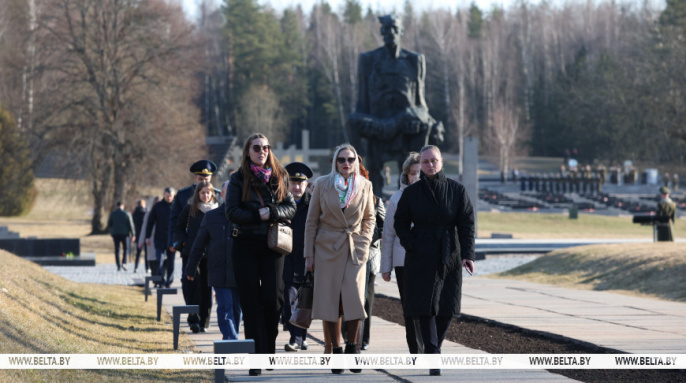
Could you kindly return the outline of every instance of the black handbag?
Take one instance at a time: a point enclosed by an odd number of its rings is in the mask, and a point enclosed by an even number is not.
[[[298,291],[297,300],[297,308],[304,309],[312,309],[313,303],[313,277],[312,273],[308,271],[305,276],[305,281]]]

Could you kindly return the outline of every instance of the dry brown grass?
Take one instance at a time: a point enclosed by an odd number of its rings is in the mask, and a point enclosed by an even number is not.
[[[115,264],[113,243],[110,235],[90,235],[92,215],[91,211],[92,199],[87,182],[79,180],[67,180],[38,178],[36,184],[39,194],[35,207],[28,215],[21,217],[0,217],[0,226],[7,226],[10,231],[18,232],[22,238],[30,237],[45,238],[81,238],[81,253],[96,253],[96,263]]]
[[[156,322],[155,300],[144,301],[140,288],[127,286],[111,286],[75,283],[43,270],[40,266],[0,250],[0,308],[0,353],[13,354],[85,353],[94,354],[125,353],[172,353],[172,329],[171,318],[165,314],[161,322]],[[130,381],[134,382],[175,381],[209,381],[212,377],[212,371],[120,370],[0,370],[0,382],[47,382],[102,381],[113,382]],[[179,339],[179,350],[195,351],[194,343],[182,333]]]
[[[686,244],[680,243],[661,242],[655,243],[604,245],[596,245],[557,250],[515,269],[493,276],[497,278],[515,278],[540,283],[557,285],[567,287],[603,291],[613,291],[622,293],[682,302],[686,301]]]

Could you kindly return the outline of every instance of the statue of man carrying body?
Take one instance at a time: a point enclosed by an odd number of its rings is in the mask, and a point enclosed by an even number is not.
[[[383,180],[382,169],[385,161],[397,161],[400,169],[408,151],[418,151],[431,140],[432,145],[442,143],[444,129],[442,123],[435,120],[429,114],[424,95],[424,88],[426,72],[424,55],[400,48],[400,40],[403,30],[401,18],[393,15],[379,17],[385,45],[373,51],[362,53],[359,58],[358,72],[359,90],[356,110],[347,117],[351,143],[363,153],[373,186],[375,195],[382,195]],[[367,142],[367,147],[363,143],[364,138]]]

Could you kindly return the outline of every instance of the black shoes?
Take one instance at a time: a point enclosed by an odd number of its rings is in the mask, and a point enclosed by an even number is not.
[[[432,376],[441,376],[442,374],[442,370],[440,369],[430,369],[429,371],[429,375]]]
[[[261,375],[261,369],[250,369],[249,372],[249,376],[257,376]]]
[[[343,354],[343,348],[341,347],[336,347],[332,349],[332,353],[335,354]],[[335,374],[341,374],[343,373],[343,369],[332,369],[332,373]]]
[[[345,352],[345,354],[359,354],[360,352],[357,348],[356,344],[354,343],[346,343]],[[353,373],[360,373],[363,371],[360,369],[351,369],[349,370]]]
[[[190,326],[190,328],[193,333],[197,333],[200,332],[200,325],[197,323],[191,323]]]

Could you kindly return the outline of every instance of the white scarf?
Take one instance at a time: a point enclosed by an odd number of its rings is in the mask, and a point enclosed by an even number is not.
[[[339,173],[335,173],[334,186],[338,194],[341,209],[342,208],[347,208],[356,195],[358,191],[358,184],[356,181],[356,177],[355,173],[350,175],[347,180]]]
[[[218,207],[219,204],[214,200],[213,201],[206,203],[199,202],[198,205],[198,209],[204,213],[205,213]]]

